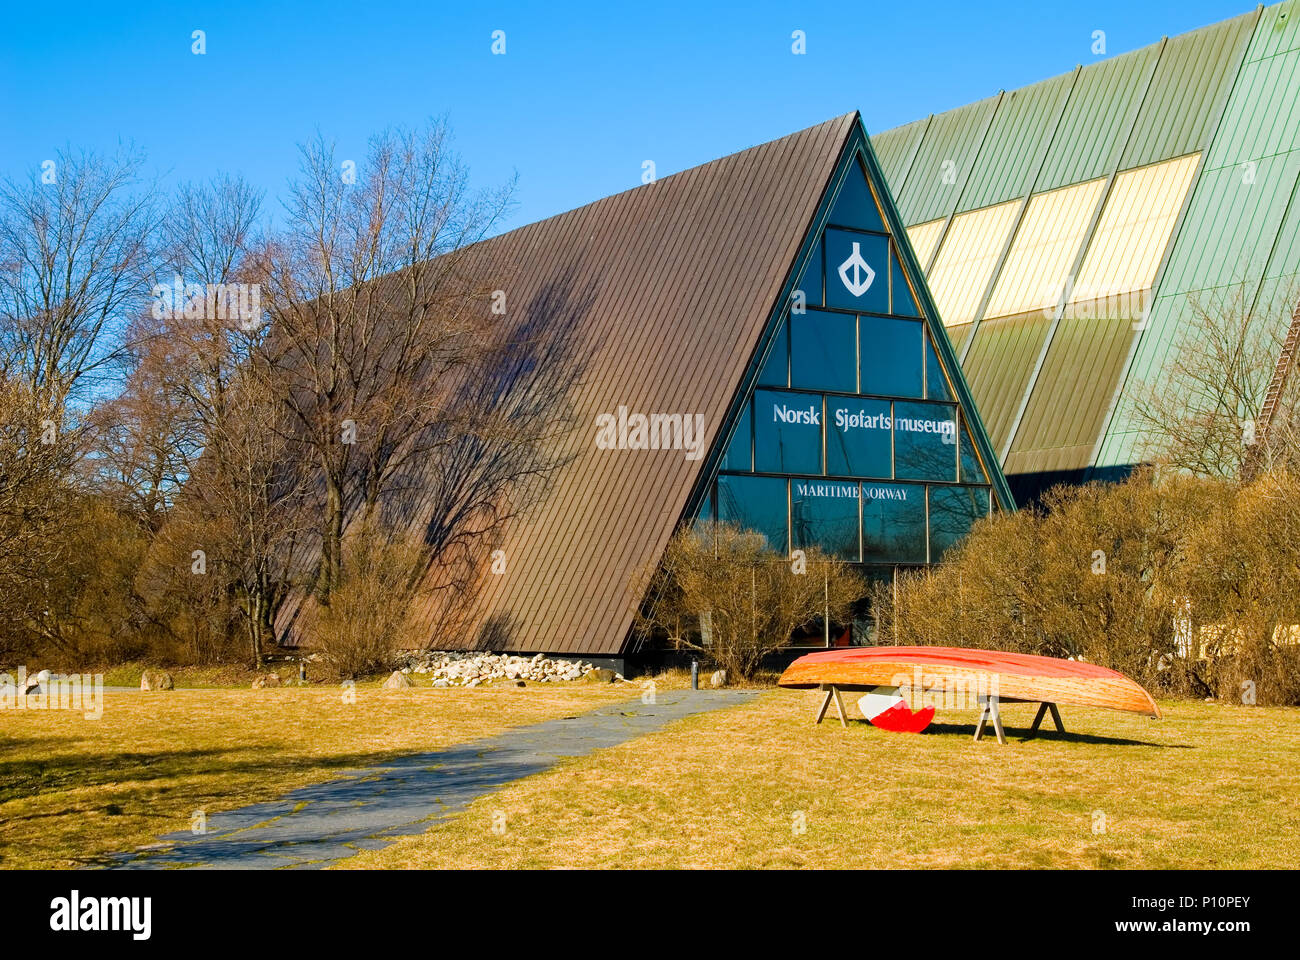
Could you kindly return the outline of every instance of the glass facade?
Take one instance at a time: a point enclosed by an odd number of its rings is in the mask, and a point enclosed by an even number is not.
[[[813,547],[860,565],[870,580],[890,579],[899,566],[935,563],[992,507],[991,485],[972,442],[971,435],[866,178],[854,164],[834,201],[826,229],[815,239],[794,296],[762,360],[755,390],[743,405],[700,517],[758,530],[779,553]],[[867,638],[856,629],[854,643]]]

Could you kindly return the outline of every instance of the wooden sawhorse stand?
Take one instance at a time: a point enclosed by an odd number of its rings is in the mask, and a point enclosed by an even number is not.
[[[999,703],[1025,703],[1034,702],[1021,699],[988,697],[980,696],[980,714],[973,740],[978,741],[982,740],[987,722],[991,719],[999,744],[1005,745],[1007,741],[1000,717]],[[820,689],[826,691],[816,715],[815,724],[821,723],[830,705],[834,701],[838,717],[843,727],[847,727],[845,707],[841,695],[841,686],[836,684],[821,684]],[[1039,707],[1026,740],[1035,738],[1044,718],[1049,712],[1058,732],[1064,733],[1065,729],[1057,705],[1053,702],[1039,702]],[[874,689],[869,687],[848,686],[843,689],[858,690]]]
[[[832,700],[834,700],[839,718],[842,726],[847,727],[845,707],[841,696],[839,686],[822,684],[820,689],[825,690],[825,696],[816,714],[815,724],[821,723]]]
[[[981,710],[973,739],[978,742],[983,738],[986,722],[991,718],[999,744],[1005,745],[1007,741],[1002,726],[999,709],[999,702],[1034,702],[1009,698],[981,697],[979,699]],[[1065,729],[1057,705],[1053,702],[1041,702],[1026,740],[1035,738],[1045,716],[1049,711],[1058,732],[1064,733]]]

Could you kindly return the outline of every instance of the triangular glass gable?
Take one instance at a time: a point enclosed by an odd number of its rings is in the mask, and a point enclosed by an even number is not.
[[[879,209],[873,196],[861,165],[855,160],[851,165],[844,178],[828,221],[832,225],[883,233],[887,231]]]
[[[902,221],[882,204],[892,203],[884,184],[869,178],[875,162],[863,163],[870,144],[856,138],[824,208],[813,218],[818,227],[793,271],[790,299],[773,315],[747,380],[750,385],[718,440],[724,453],[709,453],[713,471],[700,499],[699,519],[715,519],[762,532],[778,554],[815,545],[843,559],[875,566],[937,562],[938,554],[996,497],[971,435],[980,420],[962,407],[964,385],[938,318],[926,316],[919,303],[930,303],[921,277],[909,276],[910,250],[906,236],[892,236],[888,224]]]

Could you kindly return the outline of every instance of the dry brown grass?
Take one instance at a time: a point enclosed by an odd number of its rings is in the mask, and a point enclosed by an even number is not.
[[[299,786],[337,777],[345,770],[405,753],[434,749],[498,733],[505,728],[578,713],[638,695],[634,686],[581,685],[390,691],[358,685],[355,704],[344,704],[339,687],[265,690],[182,690],[160,693],[106,693],[100,720],[65,711],[0,711],[0,867],[64,867],[93,862],[107,853],[135,848],[164,833],[188,828],[194,810],[213,812],[273,798]]]
[[[779,691],[745,707],[689,718],[655,734],[576,760],[480,799],[461,816],[380,851],[363,853],[344,865],[359,868],[944,867],[1284,868],[1293,866],[1300,855],[1300,710],[1184,702],[1161,702],[1162,722],[1110,711],[1064,708],[1069,738],[1019,742],[1034,707],[1005,706],[1011,744],[971,743],[973,713],[942,713],[932,735],[887,734],[858,721],[845,731],[832,719],[818,727],[810,722],[818,693]],[[507,831],[498,837],[491,829],[496,813],[504,813]],[[1096,810],[1106,817],[1105,833],[1093,833]],[[807,832],[793,829],[801,811]]]

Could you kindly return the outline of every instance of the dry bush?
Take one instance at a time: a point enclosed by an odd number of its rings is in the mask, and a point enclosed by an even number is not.
[[[1300,475],[1278,468],[1235,490],[1235,496],[1223,509],[1206,515],[1188,534],[1171,576],[1170,591],[1184,602],[1181,636],[1190,656],[1185,659],[1196,691],[1226,698],[1253,698],[1260,703],[1300,703],[1300,539]]]
[[[1300,573],[1300,482],[1285,473],[1269,473],[1247,486],[1146,470],[1119,484],[1056,489],[1045,498],[1043,510],[998,515],[980,522],[940,567],[902,576],[896,589],[876,587],[872,600],[882,643],[967,646],[1081,659],[1125,672],[1144,684],[1168,694],[1237,697],[1247,679],[1258,703],[1300,703],[1300,625]]]
[[[42,606],[32,626],[37,636],[38,653],[48,665],[71,669],[91,663],[120,662],[141,654],[141,638],[136,628],[140,605],[132,583],[149,543],[143,528],[101,496],[83,495],[72,498],[57,529],[52,532],[61,560],[46,579]]]
[[[848,564],[810,548],[802,566],[770,549],[763,535],[724,524],[682,529],[671,541],[659,566],[649,578],[646,605],[637,623],[642,634],[666,633],[677,648],[695,651],[741,680],[752,676],[767,655],[789,644],[794,631],[818,622],[828,611],[832,623],[847,623],[852,603],[866,594],[867,582]]]
[[[341,677],[357,677],[389,668],[397,651],[423,645],[413,619],[415,603],[422,594],[417,585],[427,566],[427,552],[414,542],[394,538],[389,531],[373,526],[360,526],[345,535],[343,547],[343,578],[330,596],[329,605],[320,608],[315,619],[314,645]]]
[[[143,602],[142,634],[146,657],[154,662],[179,665],[224,663],[239,660],[248,651],[241,635],[241,616],[229,572],[220,559],[220,544],[230,538],[227,521],[207,519],[187,505],[174,510],[152,542],[136,576],[136,589]],[[203,551],[201,564],[194,552]]]

